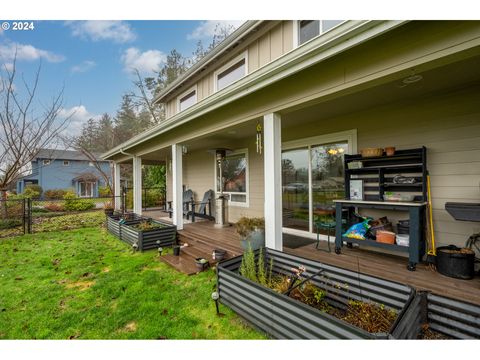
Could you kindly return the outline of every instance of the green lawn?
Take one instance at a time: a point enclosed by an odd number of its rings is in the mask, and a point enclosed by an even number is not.
[[[265,337],[247,325],[229,309],[221,305],[221,311],[225,316],[216,316],[214,303],[210,297],[216,281],[213,269],[195,276],[186,276],[159,262],[157,252],[132,253],[131,248],[97,227],[57,232],[43,233],[0,239],[0,339],[192,339],[261,339]]]

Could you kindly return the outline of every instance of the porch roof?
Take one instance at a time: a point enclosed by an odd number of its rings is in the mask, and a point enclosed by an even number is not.
[[[383,34],[408,22],[409,21],[366,21],[356,20],[354,21],[347,21],[331,31],[313,40],[298,47],[248,75],[242,79],[203,100],[146,131],[119,145],[106,153],[102,154],[102,158],[113,160],[114,156],[125,155],[133,156],[126,151],[174,128],[189,122],[196,118],[253,93],[285,78],[321,62]]]

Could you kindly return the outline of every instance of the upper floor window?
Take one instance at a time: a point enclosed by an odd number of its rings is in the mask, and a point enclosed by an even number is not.
[[[220,90],[224,88],[238,80],[247,75],[247,63],[246,52],[240,56],[236,58],[215,72],[215,77],[216,91]]]
[[[190,107],[196,103],[197,101],[197,92],[196,88],[192,88],[182,94],[178,97],[178,110],[179,112],[184,110]]]
[[[63,161],[63,166],[69,166],[70,165],[70,161],[66,160]]]
[[[317,36],[330,30],[343,22],[345,20],[299,20],[298,23],[298,36],[297,40],[299,45],[300,45],[312,39]]]
[[[43,165],[50,165],[51,161],[49,159],[45,159],[44,161],[43,159]]]

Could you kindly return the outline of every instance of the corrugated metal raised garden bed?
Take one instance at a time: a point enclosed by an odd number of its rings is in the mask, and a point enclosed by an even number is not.
[[[441,296],[426,292],[418,292],[394,331],[393,336],[400,339],[480,339],[480,306],[473,304]]]
[[[169,247],[174,245],[176,241],[176,226],[149,218],[140,216],[135,214],[128,214],[122,215],[115,214],[107,216],[107,227],[108,231],[123,241],[135,247],[141,251],[163,247]]]
[[[314,287],[317,294],[321,294],[326,308],[321,309],[292,298],[293,291],[286,295],[242,276],[239,272],[242,265],[242,255],[222,262],[217,267],[218,281],[218,291],[221,303],[229,307],[253,325],[273,338],[284,339],[389,339],[415,294],[414,289],[405,285],[314,261],[269,249],[256,250],[254,255],[258,266],[260,254],[264,254],[263,264],[273,276],[283,279],[292,275],[292,270],[302,268],[302,279],[307,279],[310,286]],[[341,316],[333,316],[332,313],[347,314],[351,305],[360,304],[371,305],[394,316],[384,332],[369,332],[343,320]],[[307,284],[299,280],[304,290]]]

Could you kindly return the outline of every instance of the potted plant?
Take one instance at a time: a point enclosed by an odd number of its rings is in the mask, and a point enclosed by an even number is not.
[[[209,264],[209,262],[207,259],[200,257],[198,258],[196,258],[195,261],[196,266],[199,271],[202,271],[208,268]]]
[[[108,201],[104,203],[104,209],[105,215],[110,216],[112,216],[114,212],[114,207],[112,201]]]
[[[256,250],[265,246],[265,223],[264,218],[254,218],[242,217],[235,225],[237,233],[241,236],[241,245],[244,250],[253,249],[251,250]]]

